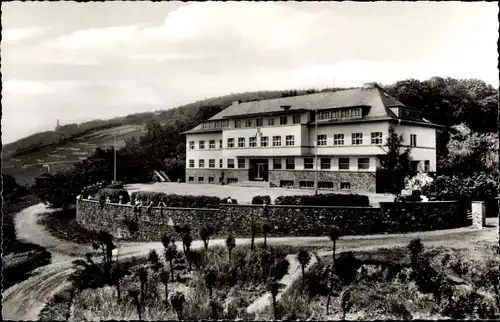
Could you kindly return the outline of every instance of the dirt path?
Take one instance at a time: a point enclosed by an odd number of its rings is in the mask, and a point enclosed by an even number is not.
[[[67,278],[73,270],[71,261],[82,256],[92,250],[90,246],[78,244],[58,239],[50,235],[44,228],[37,224],[39,216],[48,211],[42,203],[25,209],[17,215],[15,221],[18,238],[46,247],[54,255],[53,264],[38,268],[33,276],[26,280],[11,287],[3,292],[3,318],[10,320],[35,320],[47,301],[55,294],[67,286]],[[479,231],[469,228],[465,228],[435,232],[426,232],[403,235],[383,235],[348,237],[338,242],[338,251],[355,250],[371,247],[373,248],[403,246],[416,236],[420,237],[424,243],[438,242],[445,246],[467,245],[468,241],[498,238],[497,227],[491,227]],[[158,242],[127,242],[119,244],[120,259],[133,256],[139,257],[147,254],[151,249],[162,250],[162,244]],[[268,238],[268,245],[312,245],[330,247],[331,243],[327,237],[279,237],[275,238]],[[286,285],[291,285],[300,272],[292,258],[290,267],[295,267],[282,282]],[[224,245],[226,241],[222,239],[210,241],[210,245]],[[201,241],[193,241],[192,249],[201,248],[203,245]],[[236,239],[237,244],[249,244],[251,239]],[[264,242],[262,238],[256,238],[256,243]]]

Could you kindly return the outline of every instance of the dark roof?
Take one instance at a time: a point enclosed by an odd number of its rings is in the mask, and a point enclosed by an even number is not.
[[[317,110],[361,106],[368,106],[368,112],[363,118],[364,121],[390,119],[397,119],[397,116],[391,111],[390,107],[406,107],[404,104],[388,94],[380,87],[374,83],[369,83],[362,87],[332,92],[324,92],[305,95],[272,99],[242,103],[231,105],[208,120],[216,120],[262,114],[268,115],[283,112],[282,106],[290,106],[288,113],[297,112],[303,110]],[[183,133],[198,133],[205,132],[200,125]],[[348,120],[336,121],[336,123],[344,123]],[[218,131],[222,131],[222,129],[211,129],[213,132]]]

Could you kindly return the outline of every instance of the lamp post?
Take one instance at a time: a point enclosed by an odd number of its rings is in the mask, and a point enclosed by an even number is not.
[[[315,195],[319,194],[318,193],[318,168],[318,142],[318,122],[317,107],[316,105],[315,112],[315,170],[314,183]]]

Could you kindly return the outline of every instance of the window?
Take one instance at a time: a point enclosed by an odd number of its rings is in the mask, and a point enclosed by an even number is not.
[[[252,127],[252,120],[250,119],[246,120],[245,121],[245,127],[249,128],[247,127]]]
[[[219,162],[219,168],[223,168],[223,159],[220,159]]]
[[[238,147],[240,148],[244,148],[245,146],[245,138],[238,138]]]
[[[370,166],[370,159],[368,158],[358,158],[358,170],[368,170]]]
[[[320,111],[318,114],[318,120],[327,120],[331,118],[331,111]]]
[[[280,158],[277,158],[273,159],[273,169],[282,169],[282,160]]]
[[[203,141],[199,141],[199,149],[204,149],[205,147],[205,141],[201,140]]]
[[[350,110],[351,112],[351,117],[353,118],[357,118],[361,117],[361,109],[359,108],[355,108]]]
[[[193,141],[189,141],[189,149],[192,150],[195,148],[195,142]]]
[[[257,143],[256,145],[257,141],[256,137],[249,137],[249,146],[252,147],[256,147],[257,145]]]
[[[293,187],[293,181],[291,180],[280,180],[280,187]]]
[[[209,149],[215,149],[215,140],[210,140],[209,143]]]
[[[277,147],[280,146],[281,146],[281,136],[273,136],[273,146]]]
[[[293,124],[300,124],[301,122],[301,115],[294,115],[293,118]]]
[[[209,168],[215,168],[215,159],[209,159]]]
[[[350,167],[350,159],[348,158],[339,158],[339,169],[342,170],[348,170]]]
[[[312,181],[299,181],[299,188],[314,188],[314,182]]]
[[[280,119],[280,125],[286,125],[287,123],[287,116],[281,116]]]
[[[318,188],[321,189],[333,189],[333,182],[318,182]]]
[[[194,159],[190,159],[189,162],[189,166],[190,168],[194,168],[195,166],[195,160]]]
[[[269,137],[265,136],[267,137],[261,137],[261,147],[265,147],[269,146]]]
[[[286,138],[286,146],[293,146],[294,144],[294,136],[292,135],[287,135]]]
[[[344,134],[334,134],[334,145],[338,146],[339,145],[344,145]]]
[[[330,169],[331,167],[331,158],[321,158],[321,169]]]
[[[205,167],[204,163],[204,159],[200,159],[199,162],[199,168],[204,168]]]
[[[378,145],[382,144],[382,132],[372,132],[371,135],[371,144],[374,145]]]
[[[214,181],[214,177],[208,177],[208,181],[209,183],[213,183]]]
[[[417,138],[416,134],[410,134],[410,146],[412,147],[416,147],[417,145]]]
[[[235,121],[234,125],[235,123],[234,127],[237,128],[241,128],[241,120],[235,120],[234,123]]]
[[[304,169],[313,169],[314,167],[314,159],[312,158],[304,158]]]
[[[295,169],[295,158],[286,158],[286,169]]]
[[[228,178],[227,181],[228,184],[233,184],[238,182],[238,179],[236,178]]]
[[[261,118],[257,119],[256,120],[256,126],[258,127],[262,127],[263,125],[263,119]]]
[[[204,182],[204,177],[198,177],[198,182]]]
[[[274,118],[269,118],[268,121],[268,126],[274,126]]]
[[[228,148],[234,148],[234,138],[228,138],[227,143]]]
[[[227,162],[227,167],[230,168],[234,168],[234,159],[228,159]]]
[[[244,169],[245,167],[245,159],[238,159],[238,168],[240,169]]]
[[[194,182],[194,177],[190,176],[189,178],[188,176],[188,181],[190,182]]]
[[[361,133],[352,133],[352,145],[360,145],[362,144],[363,134]]]
[[[430,170],[430,162],[429,160],[425,160],[424,163],[424,170],[425,172],[429,172]]]
[[[340,190],[351,190],[351,186],[349,182],[341,182],[340,185]]]
[[[327,142],[327,136],[325,135],[318,135],[317,138],[317,142],[318,146],[326,146]]]
[[[219,148],[222,149],[223,147],[223,140],[220,140],[219,143]]]

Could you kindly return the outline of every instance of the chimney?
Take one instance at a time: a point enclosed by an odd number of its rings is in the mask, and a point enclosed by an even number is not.
[[[232,105],[239,105],[241,102],[241,100],[236,100],[232,102]]]

